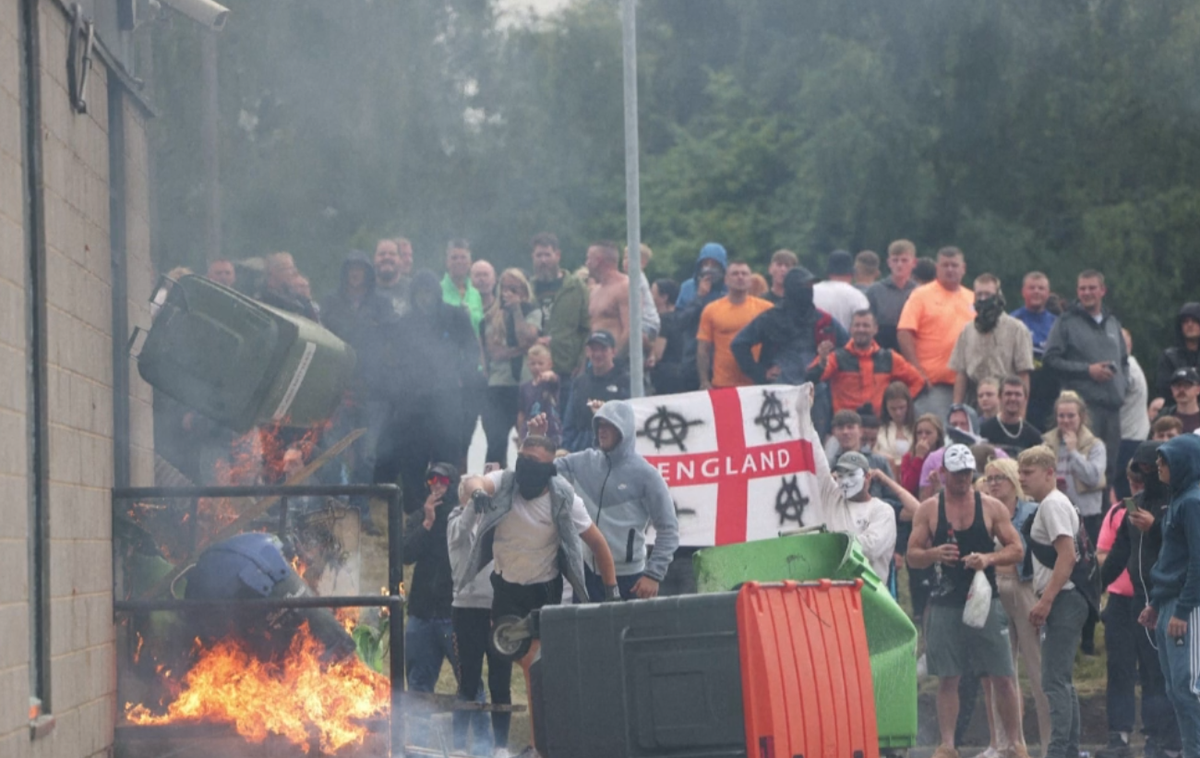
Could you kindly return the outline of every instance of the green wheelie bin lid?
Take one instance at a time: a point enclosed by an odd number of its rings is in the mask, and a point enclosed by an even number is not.
[[[187,275],[172,283],[137,358],[139,373],[148,383],[174,399],[237,432],[245,432],[256,425],[273,422],[294,426],[306,426],[325,420],[334,412],[356,364],[353,350],[329,331],[306,318],[265,305],[201,276]]]
[[[821,579],[845,580],[862,579],[863,614],[870,657],[880,748],[885,751],[915,746],[917,733],[916,627],[892,597],[883,580],[876,576],[855,540],[847,533],[818,532],[702,549],[693,556],[693,564],[698,592],[727,592],[748,581],[770,582],[787,580],[810,581]]]

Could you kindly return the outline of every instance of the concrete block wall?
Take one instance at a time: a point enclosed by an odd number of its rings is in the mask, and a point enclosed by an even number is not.
[[[128,184],[126,197],[129,324],[148,326],[147,298],[155,277],[150,257],[148,151],[144,113],[126,96],[123,100],[126,143],[124,155],[109,156],[108,70],[94,59],[87,84],[88,114],[76,114],[69,105],[66,68],[69,22],[58,2],[43,0],[38,6],[47,290],[47,396],[49,453],[48,512],[50,707],[56,725],[48,735],[31,740],[29,724],[29,627],[27,402],[26,265],[21,138],[19,3],[0,1],[0,440],[0,678],[0,756],[7,758],[87,758],[110,755],[116,713],[114,628],[112,610],[111,488],[113,483],[112,343],[129,335],[112,335],[112,264],[110,250],[109,160],[123,160]],[[131,371],[132,484],[153,484],[153,451],[150,389]]]

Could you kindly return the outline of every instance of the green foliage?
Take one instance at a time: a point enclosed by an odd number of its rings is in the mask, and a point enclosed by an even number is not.
[[[1186,0],[1039,3],[1028,0],[656,0],[639,4],[639,88],[643,238],[656,251],[650,274],[685,276],[705,241],[721,241],[736,255],[763,265],[776,248],[789,247],[819,271],[831,248],[884,250],[891,239],[909,237],[925,255],[948,243],[964,248],[970,273],[998,273],[1015,305],[1022,272],[1046,270],[1055,290],[1070,297],[1075,273],[1088,266],[1106,271],[1113,306],[1135,333],[1142,361],[1169,341],[1171,316],[1200,282],[1190,263],[1200,183],[1200,7]],[[237,257],[290,248],[321,294],[335,285],[337,266],[348,247],[370,248],[378,235],[402,233],[414,240],[419,264],[438,268],[446,239],[463,235],[499,266],[527,264],[529,237],[545,229],[560,235],[566,266],[580,265],[589,239],[624,237],[624,157],[620,25],[615,0],[576,0],[555,17],[501,26],[491,0],[350,0],[230,0],[234,12],[220,39],[222,203],[226,251]],[[175,18],[155,35],[155,94],[165,114],[155,126],[159,262],[200,266],[197,30]]]

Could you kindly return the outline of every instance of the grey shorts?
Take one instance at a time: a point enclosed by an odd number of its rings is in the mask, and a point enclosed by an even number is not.
[[[962,607],[931,604],[926,633],[926,657],[929,674],[941,677],[952,677],[970,673],[984,677],[1014,675],[1007,616],[998,597],[993,597],[986,625],[981,629],[971,628],[962,622]]]

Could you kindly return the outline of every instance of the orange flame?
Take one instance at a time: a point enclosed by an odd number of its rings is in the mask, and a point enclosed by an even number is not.
[[[369,732],[364,720],[386,714],[390,706],[388,678],[369,669],[356,658],[332,663],[321,663],[324,646],[312,636],[306,623],[296,634],[286,654],[280,661],[264,662],[252,655],[240,640],[225,639],[202,651],[199,659],[185,677],[178,697],[168,707],[165,715],[156,715],[143,705],[126,704],[126,720],[138,725],[158,725],[187,722],[230,723],[245,740],[261,744],[269,734],[279,735],[308,752],[312,733],[316,732],[321,752],[333,754],[347,745],[362,745]]]

